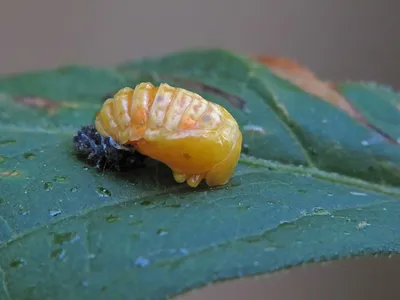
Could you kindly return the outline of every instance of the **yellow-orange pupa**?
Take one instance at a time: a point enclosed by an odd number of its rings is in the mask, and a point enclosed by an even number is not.
[[[126,87],[117,92],[114,97],[105,101],[101,110],[97,113],[95,125],[98,132],[104,137],[109,136],[120,144],[131,144],[142,154],[162,162],[172,169],[175,181],[181,183],[186,181],[189,186],[196,187],[204,178],[209,186],[225,185],[233,174],[239,160],[242,146],[242,134],[236,121],[226,109],[219,105],[206,100],[197,94],[181,88],[173,87],[167,84],[162,84],[158,87],[146,82],[137,85],[134,89]]]

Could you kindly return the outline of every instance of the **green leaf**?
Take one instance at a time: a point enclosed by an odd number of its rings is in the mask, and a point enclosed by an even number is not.
[[[378,85],[374,83],[361,83],[354,82],[350,83],[346,83],[338,85],[338,90],[347,98],[349,102],[357,108],[370,123],[375,125],[383,131],[394,140],[400,143],[400,94],[394,92],[391,88]]]
[[[0,79],[0,281],[0,299],[161,299],[219,280],[269,272],[313,261],[329,260],[358,255],[399,253],[400,248],[400,198],[399,145],[386,138],[382,132],[392,136],[397,134],[394,128],[377,121],[373,128],[361,123],[334,106],[311,95],[273,74],[266,67],[247,58],[222,50],[192,50],[166,56],[130,62],[112,70],[83,67],[69,67],[17,75]],[[209,188],[204,184],[195,189],[174,182],[171,172],[165,165],[151,161],[146,167],[126,172],[98,171],[77,158],[72,145],[72,136],[83,125],[91,124],[104,99],[120,88],[146,80],[156,83],[167,82],[176,86],[186,87],[227,108],[239,122],[244,136],[243,155],[234,175],[226,186]],[[379,119],[375,114],[385,105],[374,100],[379,96],[385,99],[394,95],[353,88],[347,100],[361,103],[357,109],[369,118],[370,124]],[[358,93],[369,97],[368,104],[363,106]]]

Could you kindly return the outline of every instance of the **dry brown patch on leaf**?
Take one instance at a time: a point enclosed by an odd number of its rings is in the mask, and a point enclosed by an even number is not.
[[[0,176],[5,177],[15,177],[19,175],[19,172],[15,170],[10,170],[12,171],[4,171],[0,172]]]
[[[319,79],[307,68],[288,58],[262,55],[254,57],[256,60],[266,65],[274,74],[291,82],[305,91],[318,97],[340,108],[346,112],[351,116],[363,122],[366,122],[360,113],[356,111],[348,101],[339,93],[335,89],[333,83],[323,81]]]
[[[54,114],[61,105],[62,104],[47,99],[35,96],[24,96],[26,97],[22,97],[14,98],[15,102],[20,103],[28,107],[38,108],[41,109],[45,109],[47,110],[49,114]]]
[[[337,91],[335,82],[323,81],[319,79],[307,68],[288,58],[262,55],[252,57],[257,61],[267,66],[274,74],[291,82],[308,93],[313,95],[338,107],[354,118],[358,120],[366,126],[377,132],[389,142],[392,143],[397,143],[397,141],[393,140],[390,136],[374,125],[369,123],[346,99],[346,98]]]
[[[75,103],[65,102],[57,102],[44,98],[36,96],[24,96],[22,97],[13,98],[15,102],[20,103],[28,107],[31,107],[41,109],[45,109],[50,115],[54,115],[57,111],[58,109],[62,107],[75,108],[79,107],[79,105]]]

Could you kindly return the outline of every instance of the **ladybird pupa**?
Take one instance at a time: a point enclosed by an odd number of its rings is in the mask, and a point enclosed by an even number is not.
[[[219,105],[206,100],[196,93],[180,88],[173,87],[164,83],[157,87],[148,82],[138,84],[134,89],[128,87],[122,88],[113,97],[106,100],[101,110],[97,113],[95,124],[97,131],[104,137],[109,136],[121,145],[129,144],[134,146],[139,153],[157,160],[167,165],[172,170],[175,181],[179,183],[187,182],[190,187],[197,187],[204,178],[208,186],[224,185],[228,182],[235,170],[240,157],[242,145],[242,134],[236,121],[226,109]]]

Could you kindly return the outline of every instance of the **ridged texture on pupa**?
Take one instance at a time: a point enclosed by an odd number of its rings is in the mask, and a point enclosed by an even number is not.
[[[99,133],[103,136],[109,136],[118,143],[134,145],[139,152],[162,162],[171,168],[177,182],[187,182],[190,186],[196,187],[204,178],[209,186],[221,185],[226,184],[234,172],[240,156],[242,141],[242,135],[235,119],[226,109],[219,105],[206,100],[199,95],[190,91],[165,84],[156,87],[150,83],[140,83],[134,89],[127,87],[122,89],[116,93],[114,97],[105,101],[101,110],[97,115],[95,125]]]

